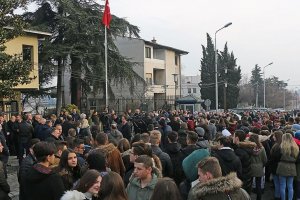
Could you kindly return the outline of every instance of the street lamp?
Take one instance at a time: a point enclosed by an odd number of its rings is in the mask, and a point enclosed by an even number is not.
[[[265,101],[266,103],[265,96],[265,88],[266,90],[265,85],[265,68],[273,64],[273,62],[272,62],[267,65],[263,67],[263,72],[264,86],[264,109],[265,107]]]
[[[218,62],[217,59],[217,33],[221,30],[228,27],[228,26],[232,25],[231,21],[230,23],[228,23],[221,28],[216,31],[215,34],[215,94],[216,108],[216,112],[218,112],[218,78],[217,63]]]
[[[174,105],[176,111],[176,94],[178,79],[178,74],[174,73],[175,74],[172,74],[174,78],[175,88],[175,92]]]

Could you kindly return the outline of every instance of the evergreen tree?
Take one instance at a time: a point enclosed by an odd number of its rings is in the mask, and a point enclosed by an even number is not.
[[[230,54],[226,43],[223,52],[218,53],[218,91],[219,107],[224,109],[224,101],[226,97],[226,109],[230,108],[234,108],[237,106],[239,94],[239,89],[238,84],[241,79],[241,71],[240,67],[237,67],[236,60],[232,51]],[[201,81],[199,85],[201,88],[201,95],[203,99],[210,99],[212,102],[211,108],[215,109],[215,55],[214,46],[211,37],[207,33],[207,47],[202,46],[202,51],[203,55],[201,61]],[[224,90],[226,85],[227,85],[226,91]]]
[[[28,2],[24,0],[2,0],[0,4],[0,97],[3,98],[8,97],[12,97],[16,94],[13,88],[20,84],[28,84],[35,78],[30,76],[31,69],[33,64],[29,61],[23,61],[22,55],[9,55],[4,52],[6,48],[5,43],[23,34],[24,34],[23,30],[26,24],[19,15],[15,14],[14,11],[18,8],[25,8]]]
[[[201,61],[201,82],[199,83],[201,94],[202,99],[210,99],[212,103],[211,104],[211,109],[215,108],[215,62],[214,45],[212,41],[212,39],[208,33],[207,35],[207,46],[206,48],[203,44],[202,47],[202,53],[203,55]]]
[[[218,82],[219,90],[219,97],[220,107],[228,109],[237,107],[238,101],[239,93],[239,89],[238,85],[241,78],[241,72],[240,65],[238,68],[236,63],[236,59],[234,56],[233,52],[229,53],[228,51],[227,42],[222,53],[221,51],[218,60],[218,66],[219,78]],[[225,102],[226,100],[226,104],[225,106]]]
[[[255,105],[256,101],[256,96],[258,93],[258,105],[255,106],[262,105],[263,103],[263,80],[262,75],[261,68],[256,64],[254,68],[251,72],[251,78],[250,82],[252,86],[254,92],[254,96],[251,99],[252,105]]]
[[[58,78],[57,88],[58,100],[57,109],[60,109],[61,96],[60,98],[61,80],[62,72],[66,66],[70,65],[71,79],[71,102],[79,106],[82,93],[94,92],[96,95],[100,90],[103,94],[105,90],[104,55],[104,28],[101,24],[101,16],[103,15],[100,5],[91,0],[56,0],[46,1],[40,0],[40,8],[34,13],[27,13],[26,16],[32,26],[43,28],[52,33],[54,37],[50,38],[51,44],[47,48],[48,56],[45,60],[48,63],[56,63]],[[125,35],[138,37],[139,28],[130,24],[126,20],[113,16],[108,34],[108,61],[109,65],[108,72],[108,79],[109,83],[116,81],[121,82],[121,85],[127,84],[133,86],[136,79],[143,80],[132,70],[132,64],[125,58],[121,56],[113,42],[113,37],[118,35],[120,36]],[[109,86],[110,96],[113,96]],[[90,86],[93,86],[93,91],[91,91]]]

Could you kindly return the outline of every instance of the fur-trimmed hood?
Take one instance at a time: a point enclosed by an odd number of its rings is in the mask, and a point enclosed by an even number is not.
[[[110,154],[111,153],[116,149],[118,148],[111,143],[109,143],[105,145],[101,145],[99,146],[95,149],[93,149],[97,151],[98,150],[105,152],[106,154]]]
[[[88,200],[88,198],[83,193],[76,190],[71,190],[73,191],[68,191],[62,196],[60,200]]]
[[[203,183],[199,183],[193,188],[194,192],[194,194],[198,199],[207,195],[211,195],[219,193],[228,193],[238,189],[242,187],[242,182],[239,178],[238,180],[236,173],[231,173],[226,176],[224,176],[217,178],[206,181],[208,182]]]

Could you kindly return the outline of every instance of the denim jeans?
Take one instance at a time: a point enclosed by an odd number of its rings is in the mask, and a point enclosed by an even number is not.
[[[280,191],[279,176],[278,175],[272,174],[274,184],[275,190],[275,196],[274,194],[275,198],[280,198]]]
[[[288,200],[292,200],[293,198],[293,181],[294,177],[290,176],[287,177],[283,176],[279,176],[280,190],[280,192],[281,200],[285,200],[286,194],[285,195],[286,188],[287,186],[288,192]]]

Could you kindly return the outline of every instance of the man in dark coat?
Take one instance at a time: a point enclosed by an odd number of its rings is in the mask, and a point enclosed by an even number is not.
[[[212,151],[211,154],[212,156],[217,158],[219,161],[222,171],[223,176],[225,176],[229,174],[231,172],[236,172],[238,177],[242,177],[242,166],[241,161],[238,156],[234,153],[233,149],[231,149],[231,139],[232,138],[223,136],[224,137],[219,138],[218,140],[220,144],[220,145],[218,148],[218,149]]]
[[[242,175],[243,176],[239,177],[243,182],[243,189],[244,189],[250,194],[252,189],[252,185],[251,166],[251,156],[253,152],[253,148],[257,145],[255,143],[251,142],[245,142],[246,134],[241,130],[236,130],[234,134],[234,143],[233,148],[236,155],[240,158],[242,166]]]
[[[131,141],[132,134],[131,133],[131,128],[127,121],[127,117],[126,116],[122,116],[122,127],[121,125],[120,131],[123,135],[123,137],[127,139],[129,141]]]
[[[24,200],[56,200],[60,199],[63,194],[65,189],[61,177],[57,173],[53,172],[51,168],[49,167],[54,161],[55,156],[54,155],[55,151],[55,147],[53,143],[39,142],[34,146],[33,150],[35,154],[38,163],[28,170],[28,172],[24,179]]]
[[[170,157],[167,153],[163,152],[159,146],[161,139],[161,133],[157,130],[153,130],[150,134],[150,140],[152,151],[156,156],[158,156],[161,162],[162,166],[162,173],[164,177],[169,177],[173,178],[173,168],[172,163]]]
[[[169,143],[166,144],[165,152],[170,156],[173,168],[174,175],[174,179],[177,185],[179,185],[184,179],[185,178],[182,167],[182,162],[181,158],[182,156],[181,145],[177,142],[178,138],[178,133],[174,131],[173,131],[169,133],[168,136]]]

